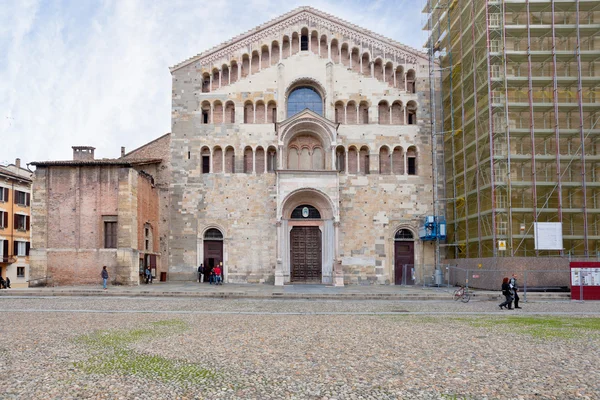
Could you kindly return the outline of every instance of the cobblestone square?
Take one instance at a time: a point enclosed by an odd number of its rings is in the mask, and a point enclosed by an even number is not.
[[[465,304],[449,301],[405,302],[392,301],[231,300],[175,298],[25,297],[19,298],[0,298],[1,323],[0,399],[442,399],[600,399],[599,347],[600,343],[600,303],[563,301],[526,303],[519,311],[499,311],[495,301],[475,301]]]

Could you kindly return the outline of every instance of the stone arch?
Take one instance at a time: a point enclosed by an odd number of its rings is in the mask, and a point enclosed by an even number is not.
[[[305,27],[301,29],[300,40],[300,51],[308,51],[309,49],[309,44],[310,38],[308,29]]]
[[[254,170],[254,154],[252,149],[249,145],[244,148],[243,159],[243,172],[248,174],[252,174]]]
[[[351,100],[347,103],[346,108],[346,123],[350,125],[358,124],[357,123],[357,107],[355,102]]]
[[[201,230],[200,229],[199,235],[202,239],[207,240],[207,239],[212,240],[219,240],[218,236],[214,238],[210,231],[214,229],[215,230],[220,231],[218,232],[222,235],[221,236],[220,240],[224,240],[226,236],[224,227],[216,223],[212,223],[207,225]]]
[[[417,236],[414,228],[405,224],[403,224],[397,227],[396,227],[394,235],[394,241],[414,241]]]
[[[406,117],[407,121],[406,121],[408,125],[416,125],[417,123],[417,104],[416,102],[411,100],[411,101],[407,102],[406,109]]]
[[[274,172],[278,168],[277,163],[277,150],[275,146],[269,146],[267,149],[266,155],[267,172]]]
[[[290,40],[289,36],[285,35],[282,40],[282,44],[281,53],[282,53],[281,58],[284,59],[288,58],[290,56],[291,48]]]
[[[346,152],[344,146],[340,145],[339,144],[336,148],[336,170],[341,173],[346,172]]]
[[[360,59],[359,50],[357,47],[353,47],[351,53],[351,61],[352,71],[359,73],[361,72],[360,67]]]
[[[226,102],[225,109],[225,118],[224,122],[227,123],[235,123],[235,105],[233,101],[230,100]]]
[[[259,72],[260,68],[260,64],[259,60],[260,60],[259,52],[255,49],[252,53],[250,71],[251,74],[255,74]]]
[[[222,173],[223,171],[223,152],[220,146],[215,146],[213,149],[213,173]]]
[[[219,88],[220,78],[220,74],[219,70],[215,67],[212,71],[212,82],[211,91],[214,91],[218,89]]]
[[[215,171],[210,171],[211,157],[211,151],[209,147],[207,146],[202,146],[200,151],[201,165],[201,170],[203,174],[209,173]],[[207,162],[204,161],[206,160]]]
[[[388,147],[389,146],[384,145],[380,147],[379,152],[379,173],[382,174],[390,174],[391,172],[391,162],[390,151]]]
[[[263,100],[259,100],[256,102],[255,115],[255,123],[259,124],[263,124],[267,121],[265,120],[266,116],[265,104]]]
[[[227,173],[235,173],[235,151],[233,147],[231,146],[227,146],[225,150],[224,168],[224,172]]]
[[[250,73],[250,58],[248,54],[247,53],[242,55],[242,63],[241,67],[242,67],[241,73],[241,77],[243,78],[248,76]]]
[[[402,102],[398,100],[392,104],[391,111],[391,116],[392,124],[397,125],[402,125],[403,123],[403,117]]]
[[[349,147],[348,152],[348,165],[347,169],[348,173],[353,174],[357,174],[358,172],[358,164],[359,166],[358,157],[358,152],[357,147],[353,145]]]
[[[261,47],[261,57],[260,55],[261,61],[261,69],[265,69],[269,67],[270,63],[270,57],[269,48],[266,44]]]
[[[361,124],[369,124],[369,107],[368,102],[364,100],[360,102],[359,107],[358,116],[360,125]]]
[[[256,149],[255,154],[255,170],[256,174],[263,174],[265,171],[265,152],[262,146],[258,146]]]
[[[369,174],[370,170],[369,166],[370,164],[370,155],[368,146],[365,145],[360,148],[359,155],[359,163],[360,173],[364,175]]]
[[[349,47],[347,43],[343,43],[341,47],[340,54],[341,63],[348,68],[350,64],[350,58]]]
[[[254,106],[251,100],[247,100],[244,104],[244,120],[243,122],[247,124],[253,124],[254,122]]]
[[[395,71],[396,81],[396,88],[400,88],[398,89],[403,90],[405,89],[405,79],[404,70],[403,66],[399,65],[400,66],[397,66]]]
[[[210,92],[210,75],[208,72],[204,72],[202,75],[202,93],[206,93]]]
[[[213,123],[215,124],[219,124],[223,123],[223,106],[220,100],[215,100],[213,104]]]
[[[331,58],[333,62],[337,64],[340,63],[340,50],[337,39],[333,39],[331,42]]]
[[[279,62],[280,58],[280,47],[278,41],[273,41],[271,44],[271,65],[275,65]]]
[[[311,33],[310,40],[311,41],[310,48],[313,53],[317,55],[319,55],[319,36],[317,31],[313,30]]]
[[[300,38],[298,32],[293,32],[292,36],[291,53],[293,55],[298,53],[300,48]]]
[[[392,155],[392,173],[396,175],[403,175],[404,173],[404,155],[403,148],[400,146],[395,146]]]
[[[201,124],[211,124],[211,105],[209,101],[205,100],[201,103],[200,111],[201,109]]]
[[[239,68],[238,64],[236,60],[232,60],[231,62],[230,75],[230,84],[237,82],[238,78],[238,68]]]
[[[384,68],[382,59],[378,57],[375,61],[374,64],[374,76],[377,80],[382,81],[384,81]]]
[[[230,70],[228,65],[227,64],[223,64],[221,68],[221,86],[224,86],[229,84],[230,76]]]
[[[320,57],[324,58],[328,58],[328,45],[327,36],[323,34],[321,36],[319,48],[319,53]]]
[[[296,207],[305,204],[315,207],[320,212],[322,220],[330,220],[337,219],[337,210],[332,199],[330,199],[328,195],[319,190],[311,188],[302,188],[291,192],[284,198],[281,204],[281,208],[279,218],[287,219],[291,219],[291,214]]]
[[[391,88],[394,86],[394,70],[393,63],[388,61],[385,65],[385,80]]]
[[[416,93],[416,92],[415,71],[413,69],[409,69],[406,74],[406,81],[407,91],[410,93]]]
[[[338,100],[335,104],[335,122],[341,124],[345,123],[345,107],[343,102]]]
[[[364,52],[362,55],[361,59],[362,63],[362,74],[366,76],[371,76],[370,57],[370,56],[369,52]]]
[[[267,105],[266,116],[266,123],[276,123],[277,121],[277,108],[276,103],[274,100],[270,100]]]
[[[410,175],[418,175],[418,164],[417,160],[418,156],[418,152],[416,146],[412,146],[408,147],[406,152],[407,170],[407,174]]]
[[[378,119],[379,117],[378,123],[381,125],[389,125],[390,123],[390,108],[388,102],[385,100],[381,100],[378,105]]]

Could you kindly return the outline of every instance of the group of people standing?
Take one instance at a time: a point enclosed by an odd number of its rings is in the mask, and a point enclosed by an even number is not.
[[[502,283],[502,293],[505,297],[505,301],[499,305],[500,309],[506,308],[512,311],[512,303],[514,300],[514,309],[520,309],[519,304],[519,299],[517,283],[517,277],[514,273],[511,278],[505,277]]]
[[[210,266],[205,266],[201,263],[197,270],[198,272],[198,282],[204,283],[207,276],[209,280],[209,284],[222,285],[222,267],[223,263],[221,262],[214,267]]]

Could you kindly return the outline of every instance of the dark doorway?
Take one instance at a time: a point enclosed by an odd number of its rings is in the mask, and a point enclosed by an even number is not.
[[[290,249],[291,271],[291,283],[321,283],[322,273],[322,253],[321,232],[318,226],[294,226],[290,233]]]
[[[395,240],[395,261],[394,259],[395,281],[395,285],[410,285],[414,284],[413,278],[414,258],[414,242],[412,233],[406,229],[402,229],[396,233]]]
[[[204,283],[209,283],[210,270],[220,264],[223,260],[223,236],[219,230],[215,229],[209,229],[204,236],[204,266],[210,268],[205,268]],[[224,281],[225,279],[224,270],[222,272]]]

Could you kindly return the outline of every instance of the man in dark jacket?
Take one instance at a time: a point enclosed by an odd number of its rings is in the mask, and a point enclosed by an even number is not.
[[[107,282],[109,278],[109,277],[106,266],[103,266],[103,268],[101,272],[101,276],[103,280],[103,289],[106,290],[107,290]]]
[[[512,292],[514,299],[514,308],[516,309],[520,309],[519,304],[519,297],[517,291],[518,291],[517,282],[517,277],[514,273],[509,281],[509,284],[512,290]]]
[[[197,270],[198,276],[198,282],[202,283],[203,281],[204,275],[204,271],[203,264],[201,263]]]

